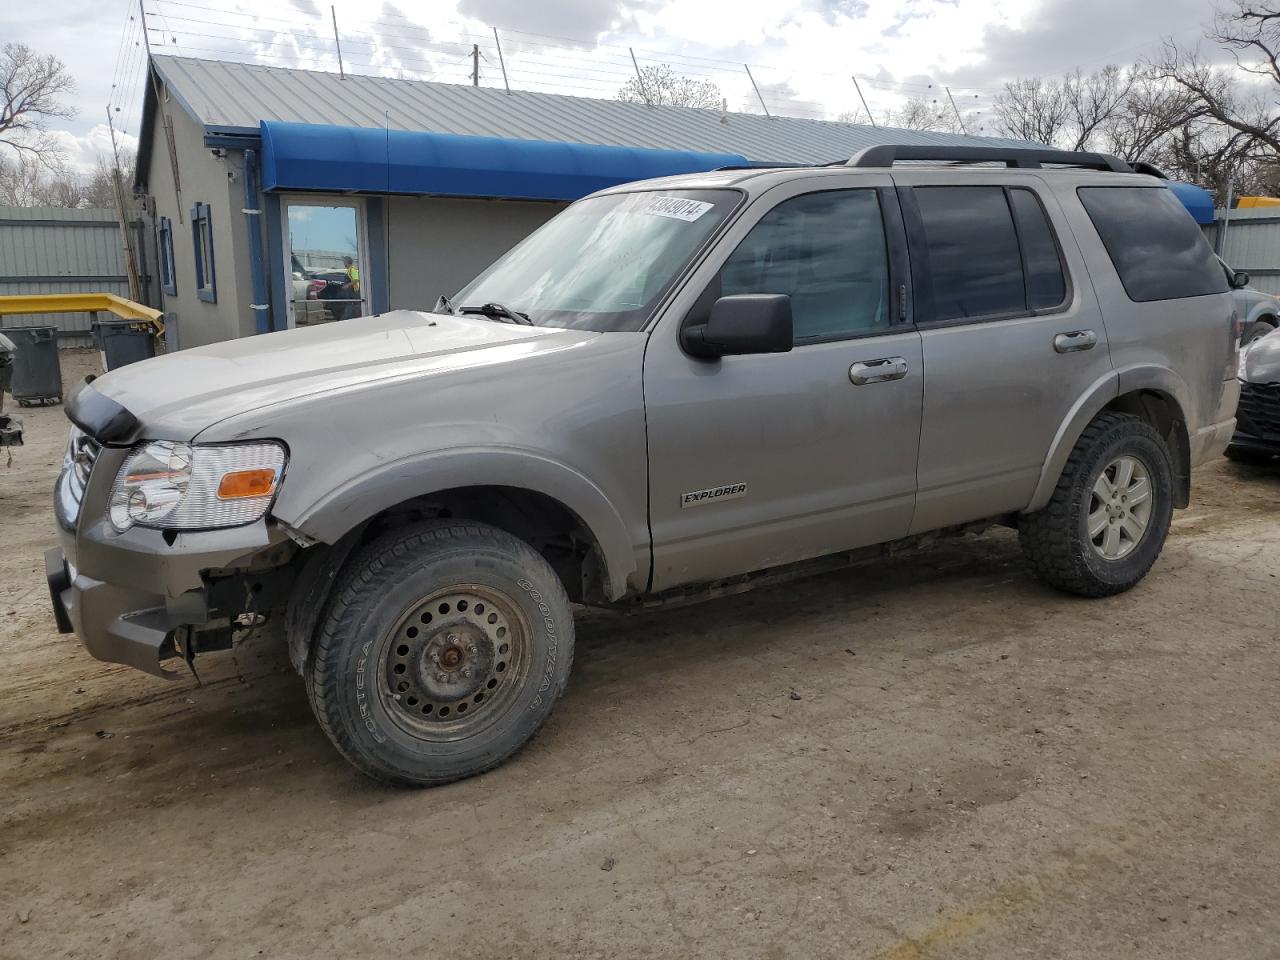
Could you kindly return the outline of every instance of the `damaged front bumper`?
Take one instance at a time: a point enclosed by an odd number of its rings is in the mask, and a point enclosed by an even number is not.
[[[179,627],[207,623],[208,615],[201,593],[184,594],[175,605],[162,596],[109,583],[80,574],[68,563],[62,548],[54,547],[45,552],[45,570],[56,622],[60,632],[77,634],[90,654],[99,660],[127,665],[154,675],[170,679],[178,675],[162,663],[178,654],[174,634]]]
[[[120,533],[108,520],[111,487],[129,450],[135,425],[99,395],[96,422],[90,422],[83,399],[95,393],[87,388],[72,396],[68,414],[76,424],[53,496],[60,544],[45,552],[46,576],[55,619],[60,631],[76,633],[94,658],[129,666],[166,679],[178,675],[163,663],[179,655],[190,661],[198,650],[227,649],[238,626],[258,624],[277,593],[296,545],[282,531],[265,519],[237,527],[207,530],[167,531],[136,526]]]

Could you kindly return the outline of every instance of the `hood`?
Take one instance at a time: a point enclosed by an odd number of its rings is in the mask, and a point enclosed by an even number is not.
[[[1253,343],[1250,347],[1245,358],[1245,379],[1251,383],[1280,383],[1280,331],[1273,331]]]
[[[500,323],[473,316],[460,317],[403,310],[378,315],[243,338],[157,357],[115,369],[94,381],[95,389],[123,406],[143,424],[144,435],[186,440],[214,422],[261,407],[317,394],[351,390],[390,380],[441,375],[450,371],[482,365],[514,362],[526,357],[570,348],[600,336],[591,332]]]

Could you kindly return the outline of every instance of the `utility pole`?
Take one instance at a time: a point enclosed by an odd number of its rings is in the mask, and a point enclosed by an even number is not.
[[[507,61],[502,59],[502,41],[498,40],[498,27],[493,27],[493,45],[498,48],[498,64],[502,69],[502,86],[506,87],[508,93],[511,93],[511,84],[507,83]]]
[[[644,82],[633,48],[628,48],[632,60],[636,75],[639,88],[641,95],[647,106],[652,107],[653,105],[646,88]]]
[[[497,28],[494,26],[493,30],[496,47],[500,62],[504,85],[507,95],[511,92],[505,67],[505,61],[503,55]]]
[[[963,120],[957,108],[949,87],[943,86],[946,92],[956,118],[962,132],[967,135],[968,133]]]
[[[139,0],[139,7],[144,43],[148,61],[148,72],[150,67],[151,48],[150,47],[149,32],[147,24],[145,8],[143,4],[143,0]]]
[[[772,117],[756,83],[748,65],[744,63],[744,68],[746,71],[754,90],[767,118]]]
[[[852,75],[852,79],[859,97],[864,109],[867,113],[870,122],[873,127],[877,126],[876,122],[872,113],[869,108],[862,92],[856,75]]]
[[[473,62],[473,70],[471,76],[473,87],[479,87],[479,79],[480,67],[479,65],[480,53],[478,44],[473,44],[472,56]]]
[[[137,263],[137,256],[129,226],[125,193],[120,166],[119,154],[111,105],[107,104],[106,110],[113,153],[112,184],[118,222],[124,247],[130,299],[140,303],[142,299],[141,283]]]
[[[336,10],[334,5],[331,5],[331,13],[336,49],[340,72],[340,79],[345,79],[345,73],[342,56],[337,22],[336,19]]]

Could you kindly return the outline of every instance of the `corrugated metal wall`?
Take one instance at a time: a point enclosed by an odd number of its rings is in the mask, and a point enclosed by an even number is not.
[[[125,252],[114,210],[0,206],[0,295],[105,292],[129,297]],[[89,346],[90,317],[89,313],[33,316],[9,316],[0,318],[0,328],[36,324],[55,324],[59,328],[62,346]],[[149,232],[140,229],[135,225],[135,239],[143,238],[147,255],[140,267],[143,274],[151,272]]]
[[[1230,211],[1230,222],[1224,226],[1225,210],[1216,211],[1214,228],[1209,228],[1209,238],[1216,251],[1232,268],[1249,272],[1253,288],[1280,296],[1280,208],[1260,208]]]

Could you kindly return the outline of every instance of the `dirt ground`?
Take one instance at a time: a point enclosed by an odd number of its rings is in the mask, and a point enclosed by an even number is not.
[[[1216,462],[1197,472],[1195,494],[1150,577],[1129,595],[1098,602],[1061,597],[1030,577],[1008,532],[955,541],[879,564],[679,610],[583,620],[571,688],[542,733],[509,764],[483,777],[425,793],[379,788],[352,773],[313,724],[301,683],[276,643],[263,639],[202,663],[204,683],[163,681],[95,661],[52,625],[40,559],[51,534],[50,491],[66,436],[61,408],[25,411],[28,444],[0,464],[0,957],[296,958],[369,956],[554,957],[1125,958],[1271,958],[1280,951],[1280,471]],[[66,353],[67,380],[83,374],[94,355]]]

